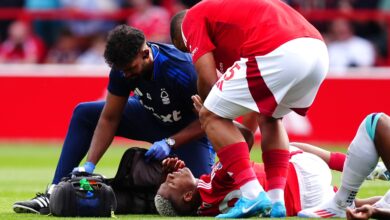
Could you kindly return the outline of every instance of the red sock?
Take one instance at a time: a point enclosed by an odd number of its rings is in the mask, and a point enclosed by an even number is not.
[[[280,189],[284,190],[286,183],[288,171],[289,161],[290,152],[287,150],[277,149],[273,149],[275,150],[271,150],[264,152],[263,152],[262,156],[264,164],[264,167],[268,184],[268,190],[276,189]]]
[[[342,172],[343,170],[343,166],[346,159],[346,155],[342,153],[336,152],[331,152],[330,157],[328,164],[329,168],[333,170],[336,170]]]
[[[239,142],[234,144],[228,145],[220,149],[217,153],[219,160],[223,166],[228,172],[232,174],[232,177],[237,185],[240,186],[251,180],[256,179],[256,176],[250,162],[249,151],[248,146],[246,142]]]

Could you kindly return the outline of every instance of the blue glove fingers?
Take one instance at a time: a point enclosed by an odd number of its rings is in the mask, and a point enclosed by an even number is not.
[[[95,168],[95,164],[94,164],[91,162],[87,162],[82,166],[76,167],[72,170],[72,174],[75,174],[85,172],[91,174],[92,174]]]
[[[158,159],[156,160],[161,160],[165,158],[167,155],[165,155],[164,151],[159,151],[155,156],[154,158]]]
[[[145,153],[144,157],[145,156],[146,163],[147,162],[149,162],[151,158],[153,158],[156,153],[156,151],[154,147],[153,146]]]
[[[171,149],[168,145],[165,140],[164,140],[157,142],[158,146],[158,153],[155,158],[159,160],[161,160],[168,156],[171,150]]]
[[[165,139],[163,140],[154,142],[150,149],[145,153],[146,161],[148,161],[153,158],[159,160],[161,160],[168,156],[171,150],[171,149],[166,142]]]

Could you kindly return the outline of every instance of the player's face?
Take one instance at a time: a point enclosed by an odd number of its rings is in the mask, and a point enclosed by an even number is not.
[[[196,180],[191,172],[188,168],[182,168],[175,172],[168,174],[168,175],[165,182],[161,185],[157,193],[158,194],[167,199],[171,201],[178,201],[183,197],[185,193],[189,191],[193,191],[196,186]]]
[[[150,75],[153,70],[152,68],[153,66],[153,62],[151,58],[150,50],[148,48],[141,50],[134,60],[131,62],[129,62],[127,66],[125,66],[122,70],[126,78],[135,78],[144,75]]]

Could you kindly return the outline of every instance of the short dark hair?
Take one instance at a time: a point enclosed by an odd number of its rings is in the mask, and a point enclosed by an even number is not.
[[[158,194],[157,194],[154,199],[157,212],[162,216],[193,216],[197,215],[198,204],[194,203],[187,203],[183,201],[185,200],[180,199],[176,201],[167,199],[162,196]]]
[[[183,10],[179,12],[172,17],[170,25],[170,30],[171,40],[173,43],[173,39],[180,39],[181,31],[181,26],[183,19],[187,12],[187,10]]]
[[[134,59],[141,49],[145,41],[145,37],[143,32],[137,29],[127,25],[119,25],[109,32],[108,39],[107,37],[107,42],[104,53],[104,57],[106,62],[110,67],[119,69],[123,68],[130,62]]]

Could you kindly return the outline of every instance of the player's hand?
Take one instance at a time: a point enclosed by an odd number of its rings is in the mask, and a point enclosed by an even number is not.
[[[164,138],[163,140],[154,142],[152,146],[150,148],[145,154],[145,158],[147,162],[151,160],[151,159],[162,160],[167,157],[170,153],[171,152],[171,148],[166,142]]]
[[[75,167],[72,172],[73,175],[77,175],[77,174],[85,172],[86,173],[92,174],[95,168],[95,164],[91,162],[86,162],[83,166]]]
[[[203,106],[203,101],[199,95],[194,95],[190,98],[192,98],[194,107],[195,107],[195,110],[199,113],[200,110]]]
[[[184,161],[181,160],[176,157],[174,158],[167,158],[162,161],[162,169],[163,173],[167,173],[166,174],[174,172],[179,170],[180,169],[185,167],[185,165]]]
[[[355,209],[353,209],[347,208],[346,213],[347,219],[350,220],[364,220],[368,219],[373,215],[374,211],[375,208],[370,205],[364,205],[360,207]]]

